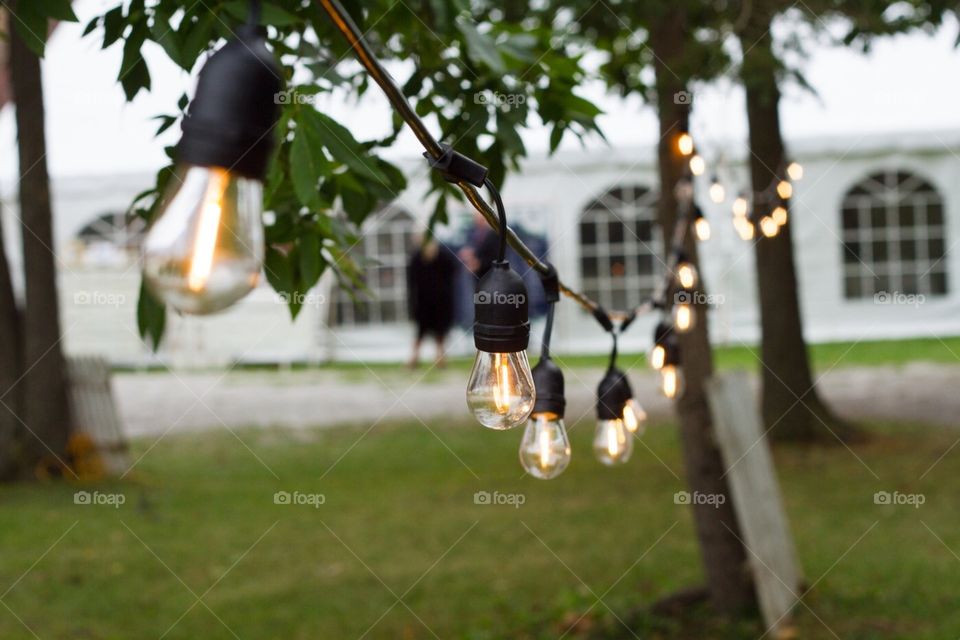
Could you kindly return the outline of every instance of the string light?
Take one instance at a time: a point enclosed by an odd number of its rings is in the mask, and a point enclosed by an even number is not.
[[[787,173],[791,180],[798,181],[802,179],[804,174],[804,170],[802,166],[797,162],[791,162],[787,168]]]
[[[793,186],[789,181],[785,180],[781,180],[777,185],[776,190],[780,198],[786,200],[792,197],[793,193]]]
[[[605,466],[614,466],[627,462],[632,454],[633,446],[633,436],[628,425],[632,423],[635,432],[639,429],[640,419],[629,404],[632,399],[632,392],[624,372],[611,365],[598,386],[597,421],[593,444],[595,456]]]
[[[787,223],[788,219],[788,213],[787,209],[783,206],[777,206],[771,214],[771,216],[776,224],[781,227]]]
[[[685,157],[690,156],[694,150],[694,144],[692,136],[688,132],[684,131],[677,137],[677,147],[680,154]]]
[[[771,216],[765,216],[760,219],[759,227],[762,233],[766,238],[774,238],[779,232],[780,227]]]
[[[739,195],[734,201],[732,208],[733,213],[735,217],[745,217],[748,212],[748,201],[743,195]]]
[[[689,167],[693,176],[700,176],[706,171],[706,164],[703,158],[698,154],[694,154],[689,161]]]
[[[685,290],[679,290],[675,296],[675,301],[672,308],[672,318],[674,329],[679,333],[687,333],[695,327],[696,317],[692,302],[693,295],[691,291]]]
[[[716,175],[714,175],[709,188],[709,195],[712,201],[717,204],[724,202],[726,195],[725,188]]]
[[[742,240],[748,241],[753,239],[755,235],[755,228],[753,223],[745,216],[737,216],[734,220],[735,229]]]
[[[708,241],[711,236],[711,227],[709,222],[704,215],[703,211],[699,207],[695,207],[694,212],[694,231],[697,239],[703,242]]]

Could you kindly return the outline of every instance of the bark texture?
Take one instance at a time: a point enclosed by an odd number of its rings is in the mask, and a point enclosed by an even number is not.
[[[852,433],[850,427],[834,416],[820,396],[814,382],[804,337],[792,237],[792,225],[787,223],[774,238],[761,238],[754,242],[762,336],[761,352],[762,408],[763,421],[771,436],[779,440],[804,441],[847,439]],[[753,192],[758,193],[767,190],[774,181],[782,177],[785,152],[779,117],[780,93],[777,80],[778,62],[772,49],[772,38],[769,31],[771,17],[758,4],[749,17],[739,35],[745,52],[741,75],[745,87],[749,131],[750,171]],[[775,203],[757,201],[754,216],[769,214]]]
[[[724,613],[735,613],[756,607],[756,598],[729,488],[724,477],[726,469],[720,452],[715,443],[712,421],[707,402],[705,384],[714,371],[705,308],[697,304],[697,321],[695,329],[680,337],[682,367],[686,380],[686,391],[677,402],[680,435],[689,491],[726,496],[726,500],[718,508],[708,505],[693,505],[694,520],[702,554],[710,599],[715,608]],[[679,95],[687,89],[686,82],[674,71],[682,68],[683,44],[690,36],[681,8],[677,7],[667,12],[659,24],[652,25],[651,45],[655,55],[656,86],[661,138],[658,151],[660,186],[658,217],[668,244],[676,224],[677,202],[674,191],[679,178],[684,175],[686,166],[676,147],[677,135],[686,127],[690,107]],[[695,264],[699,264],[697,248],[691,234],[687,234],[687,256]],[[698,289],[704,290],[702,279]]]
[[[46,160],[45,122],[40,60],[26,45],[15,30],[11,30],[10,67],[16,114],[20,173],[19,194],[23,249],[25,297],[22,330],[24,376],[23,384],[22,425],[29,435],[25,440],[24,461],[27,467],[40,471],[63,470],[70,428],[70,419],[64,356],[62,350],[48,170]]]

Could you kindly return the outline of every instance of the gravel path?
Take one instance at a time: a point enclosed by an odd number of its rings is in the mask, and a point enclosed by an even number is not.
[[[193,431],[206,429],[279,426],[291,428],[324,427],[352,423],[369,424],[383,419],[462,420],[467,414],[464,397],[467,372],[378,371],[374,373],[361,371],[318,371],[199,373],[125,373],[114,376],[114,389],[123,422],[130,436],[158,435],[166,432]],[[843,368],[825,373],[819,385],[824,394],[835,409],[847,418],[922,422],[956,427],[960,413],[960,366],[916,363],[901,367]],[[567,370],[566,374],[569,424],[580,418],[592,419],[595,387],[603,371],[588,369]],[[670,415],[672,405],[655,392],[655,376],[649,371],[633,371],[630,377],[640,402],[652,416]]]

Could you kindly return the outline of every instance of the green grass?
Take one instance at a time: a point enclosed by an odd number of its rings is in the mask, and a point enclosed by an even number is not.
[[[0,639],[34,638],[24,624],[44,640],[138,638],[205,639],[239,638],[371,638],[556,639],[583,613],[587,615],[567,637],[630,637],[611,612],[629,623],[641,638],[758,638],[763,631],[757,622],[725,623],[697,615],[682,622],[652,618],[641,611],[658,598],[703,580],[689,509],[675,504],[672,495],[683,487],[680,453],[674,428],[663,424],[650,429],[627,467],[604,469],[589,454],[590,424],[585,420],[572,430],[575,461],[560,479],[542,483],[522,476],[515,455],[519,433],[495,433],[469,425],[381,424],[364,436],[360,427],[307,432],[241,431],[244,444],[228,434],[169,436],[156,445],[138,441],[136,454],[147,453],[128,481],[79,487],[65,483],[0,487],[0,624]],[[959,553],[960,448],[949,452],[922,480],[918,479],[956,441],[955,432],[909,427],[876,427],[871,441],[853,448],[777,449],[776,459],[805,574],[816,587],[799,609],[800,638],[833,638],[824,624],[844,640],[888,638],[939,639],[960,635],[960,562],[944,544]],[[122,493],[128,501],[119,508],[73,504],[76,489]],[[873,505],[877,490],[924,493],[927,502],[919,508]],[[321,507],[274,505],[273,496],[279,490],[325,494]],[[523,494],[522,507],[475,505],[475,491]]]

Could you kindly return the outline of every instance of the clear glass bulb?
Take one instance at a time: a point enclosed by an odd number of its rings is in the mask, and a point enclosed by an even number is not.
[[[764,236],[768,238],[775,237],[779,232],[779,226],[772,216],[764,216],[760,221],[760,228]]]
[[[682,395],[684,388],[684,379],[681,369],[675,365],[667,365],[660,369],[660,377],[659,384],[661,393],[666,397],[670,399],[674,399]]]
[[[478,350],[467,388],[467,404],[476,418],[483,426],[498,430],[510,429],[526,421],[530,416],[535,400],[535,388],[527,356],[526,351],[510,353],[489,353]]]
[[[684,156],[688,156],[694,151],[694,142],[692,136],[688,133],[684,132],[678,137],[677,142],[679,152]]]
[[[567,467],[571,458],[571,449],[563,420],[553,413],[534,413],[527,423],[520,446],[519,455],[522,466],[531,476],[540,479],[552,479],[561,474]]]
[[[699,155],[693,155],[690,159],[689,163],[690,171],[694,176],[698,176],[702,175],[705,171],[706,167],[704,159]]]
[[[709,196],[713,202],[719,204],[723,202],[726,196],[725,189],[721,183],[717,181],[714,181],[709,188]]]
[[[782,206],[777,206],[774,210],[771,215],[771,216],[778,226],[782,226],[786,224],[788,219],[788,213],[786,208]]]
[[[633,437],[627,430],[623,420],[616,419],[614,420],[598,420],[593,443],[595,456],[601,463],[607,466],[613,466],[627,462],[632,454],[633,446]]]
[[[143,246],[143,268],[146,281],[151,290],[167,304],[183,313],[206,314],[225,309],[249,293],[258,283],[263,262],[264,244],[262,221],[262,186],[259,181],[239,176],[221,168],[189,166],[179,169],[174,184],[166,196],[161,214],[145,238]]]
[[[692,289],[696,285],[698,277],[697,269],[690,263],[686,262],[682,262],[677,266],[676,273],[678,281],[683,288],[688,289]]]
[[[685,303],[679,303],[674,305],[672,314],[674,327],[678,333],[685,333],[691,330],[695,325],[695,313],[692,305]]]
[[[798,181],[803,178],[804,172],[802,165],[797,162],[792,162],[787,168],[787,172],[791,180]]]
[[[623,410],[623,422],[625,427],[629,433],[643,433],[647,416],[646,412],[642,408],[634,399],[630,399],[626,403]]]
[[[659,370],[664,365],[666,356],[666,350],[664,346],[660,344],[655,344],[649,352],[648,359],[650,366],[655,370]]]
[[[709,221],[704,217],[698,217],[694,224],[694,228],[696,236],[700,241],[706,241],[710,239],[711,235],[711,229]]]
[[[776,190],[778,194],[781,198],[785,200],[791,198],[793,194],[793,186],[789,181],[783,180],[777,184]]]

